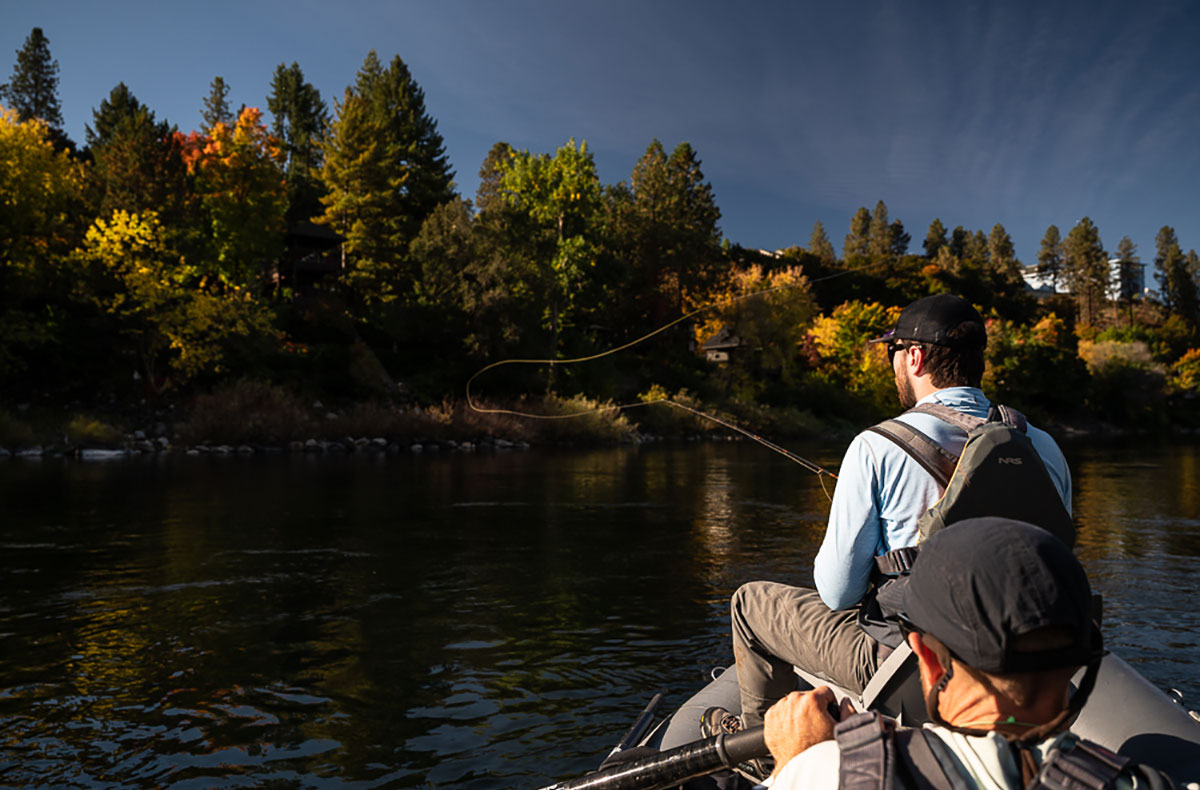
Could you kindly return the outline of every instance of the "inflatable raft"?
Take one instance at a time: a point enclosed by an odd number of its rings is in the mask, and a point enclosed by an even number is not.
[[[545,790],[661,790],[682,785],[689,790],[735,787],[739,781],[730,771],[746,760],[766,754],[761,728],[705,739],[699,728],[701,716],[709,706],[719,706],[737,714],[741,709],[735,666],[715,673],[712,681],[666,718],[654,723],[662,697],[657,694],[597,772],[553,785]],[[1081,737],[1167,773],[1180,790],[1200,790],[1200,715],[1183,707],[1181,696],[1172,697],[1157,688],[1119,657],[1109,654],[1104,658],[1094,690],[1071,730]],[[914,656],[906,644],[891,653],[861,696],[831,686],[839,698],[849,697],[857,710],[877,710],[913,727],[927,721]],[[801,690],[828,684],[797,669],[797,688]]]
[[[1109,653],[1103,660],[1094,690],[1071,730],[1076,734],[1140,762],[1155,766],[1170,775],[1180,789],[1200,781],[1200,715],[1184,707],[1181,698],[1170,696],[1153,685],[1122,659]],[[916,661],[906,644],[890,655],[861,696],[833,687],[839,698],[848,696],[858,710],[874,709],[899,719],[900,723],[915,726],[928,721],[916,673]],[[703,739],[699,724],[702,712],[715,704],[737,714],[741,709],[735,667],[729,667],[675,711],[641,738],[641,744],[665,753]],[[797,669],[798,690],[829,684]]]

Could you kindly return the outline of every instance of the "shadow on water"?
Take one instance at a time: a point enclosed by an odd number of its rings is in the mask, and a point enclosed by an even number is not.
[[[52,461],[0,465],[0,487],[9,513],[0,529],[0,567],[6,591],[0,604],[0,784],[64,787],[533,787],[595,767],[656,690],[677,705],[706,680],[709,669],[730,661],[727,598],[740,583],[757,577],[807,584],[829,504],[814,475],[751,444],[721,444],[422,458],[378,457],[172,458],[97,465]],[[1087,449],[1074,458],[1081,555],[1107,600],[1106,630],[1113,645],[1158,684],[1200,694],[1188,671],[1200,657],[1198,617],[1179,595],[1198,569],[1200,518],[1196,448],[1163,448],[1129,465],[1126,454]],[[836,466],[839,448],[808,448],[816,461]]]

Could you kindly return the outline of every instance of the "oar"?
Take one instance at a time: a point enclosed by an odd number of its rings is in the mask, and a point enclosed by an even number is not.
[[[748,760],[766,756],[769,752],[764,742],[762,726],[731,734],[724,734],[691,743],[641,759],[617,765],[574,779],[548,786],[544,790],[662,790],[693,778],[710,774],[723,769],[728,769]]]
[[[610,759],[620,752],[637,745],[646,731],[653,722],[654,717],[661,706],[664,696],[660,693],[656,693],[622,739],[613,749],[606,759]]]

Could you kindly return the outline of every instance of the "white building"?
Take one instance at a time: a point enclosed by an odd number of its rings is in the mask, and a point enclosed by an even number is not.
[[[1050,276],[1037,273],[1037,265],[1024,266],[1022,276],[1027,286],[1040,299],[1058,293],[1068,293],[1068,289],[1064,278],[1060,275],[1056,288],[1052,288]],[[1145,264],[1135,261],[1132,265],[1132,281],[1129,289],[1135,298],[1144,298],[1155,293],[1145,284]],[[1108,262],[1110,272],[1109,293],[1121,293],[1120,273],[1120,259],[1110,258]],[[1123,299],[1127,294],[1121,294]]]

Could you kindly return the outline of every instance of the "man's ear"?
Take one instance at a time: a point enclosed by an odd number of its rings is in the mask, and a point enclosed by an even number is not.
[[[911,373],[915,376],[925,375],[925,364],[927,360],[927,349],[922,346],[913,346],[909,348],[907,353],[911,355],[906,362],[908,362]]]
[[[922,639],[921,634],[912,631],[907,638],[909,644],[918,659],[919,669],[923,688],[928,689],[933,687],[941,678],[945,671],[938,657],[933,651]]]

